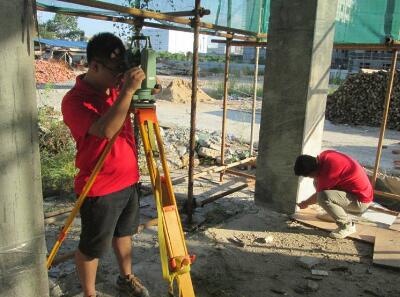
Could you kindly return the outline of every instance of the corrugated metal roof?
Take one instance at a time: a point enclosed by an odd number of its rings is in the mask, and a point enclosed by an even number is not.
[[[44,44],[52,46],[68,48],[75,48],[86,49],[87,45],[87,42],[81,41],[73,41],[61,40],[51,39],[39,38],[35,38],[34,41]]]

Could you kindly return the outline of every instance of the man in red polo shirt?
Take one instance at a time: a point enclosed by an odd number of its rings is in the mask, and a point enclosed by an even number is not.
[[[367,174],[361,165],[356,161],[347,155],[331,150],[323,151],[317,158],[307,155],[302,155],[297,157],[294,168],[294,171],[297,176],[309,177],[314,179],[314,184],[316,187],[316,193],[298,205],[302,210],[312,204],[318,203],[335,221],[338,226],[338,228],[330,233],[330,236],[334,238],[344,238],[356,231],[355,225],[348,216],[346,212],[356,213],[360,214],[366,211],[373,199],[373,190]]]
[[[76,166],[79,170],[75,180],[75,192],[80,194],[108,141],[121,129],[119,134],[80,210],[82,225],[79,246],[75,256],[76,264],[78,273],[85,297],[96,297],[95,282],[99,258],[112,246],[118,262],[120,275],[117,280],[117,288],[131,296],[149,297],[147,290],[133,274],[132,269],[132,235],[137,232],[139,221],[139,206],[137,188],[139,177],[137,161],[137,150],[135,144],[129,112],[132,96],[140,87],[145,75],[141,68],[133,68],[125,71],[124,58],[125,49],[122,40],[110,33],[100,33],[92,38],[87,45],[87,58],[89,66],[88,72],[77,77],[75,86],[64,96],[62,103],[62,112],[64,121],[69,128],[76,143],[77,152],[76,157]],[[121,79],[125,82],[119,87]]]

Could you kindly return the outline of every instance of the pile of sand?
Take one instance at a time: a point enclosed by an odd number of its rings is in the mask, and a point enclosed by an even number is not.
[[[174,79],[162,92],[162,93],[157,96],[157,99],[165,100],[170,101],[176,103],[190,103],[191,101],[192,90],[192,86],[191,82],[181,79]],[[208,95],[202,90],[198,87],[197,97],[198,101],[205,102],[215,100]]]

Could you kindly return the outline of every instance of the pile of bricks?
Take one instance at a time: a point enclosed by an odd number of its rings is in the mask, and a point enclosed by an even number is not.
[[[35,60],[35,71],[36,83],[40,84],[47,83],[53,83],[62,82],[74,79],[76,75],[74,73],[67,64],[62,61],[48,60],[50,61],[40,60]]]

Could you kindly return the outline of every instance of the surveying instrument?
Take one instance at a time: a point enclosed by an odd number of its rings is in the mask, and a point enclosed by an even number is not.
[[[190,268],[195,259],[194,256],[189,255],[186,244],[167,162],[159,124],[157,119],[155,99],[152,90],[156,84],[156,52],[153,50],[148,36],[137,35],[132,37],[131,44],[125,55],[125,65],[126,69],[139,66],[143,69],[146,77],[132,99],[131,108],[134,112],[144,149],[148,169],[157,208],[158,237],[163,278],[168,282],[169,286],[168,290],[169,296],[174,296],[175,289],[173,285],[176,279],[179,297],[194,297],[195,295],[191,279]],[[105,159],[118,136],[118,131],[108,143],[101,155],[65,224],[47,260],[47,267],[49,270],[56,254],[67,234],[73,221],[85,199],[104,163]],[[145,41],[145,45],[140,49],[140,41]],[[133,42],[137,41],[136,47]]]

